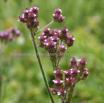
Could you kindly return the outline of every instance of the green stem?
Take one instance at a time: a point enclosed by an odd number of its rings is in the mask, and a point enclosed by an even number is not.
[[[55,52],[53,56],[50,55],[50,59],[52,63],[53,69],[54,71],[58,69],[56,68],[59,68],[59,63],[61,58],[58,58],[56,53]]]
[[[1,99],[2,87],[2,71],[0,67],[0,103],[1,103]]]
[[[2,94],[3,86],[3,77],[2,79],[3,75],[2,64],[0,60],[0,103],[1,103],[2,99],[2,95],[3,93]],[[3,54],[7,46],[6,46],[4,42],[0,42],[0,59],[3,60],[2,56],[3,58]]]
[[[62,58],[58,58],[57,63],[57,68],[59,68],[60,59]]]
[[[53,69],[54,71],[57,70],[56,60],[54,60],[50,59],[52,63]]]
[[[66,99],[66,103],[71,103],[72,97],[74,90],[75,85],[71,86],[73,87],[68,88],[68,93]]]
[[[41,71],[41,72],[43,76],[44,81],[47,89],[47,93],[48,92],[52,103],[55,103],[51,93],[49,89],[49,87],[46,77],[42,64],[40,58],[37,47],[34,35],[33,30],[29,30],[31,31],[31,35],[34,49],[35,49],[36,54],[37,58]]]
[[[35,35],[39,33],[44,30],[50,26],[55,22],[53,21],[51,21],[51,22],[41,29],[35,33]]]

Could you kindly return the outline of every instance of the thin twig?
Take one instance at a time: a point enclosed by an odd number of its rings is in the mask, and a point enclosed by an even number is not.
[[[68,88],[68,93],[66,99],[66,103],[71,103],[72,97],[74,91],[75,83],[73,86]]]
[[[48,92],[52,103],[55,103],[51,93],[50,92],[48,83],[46,77],[42,64],[40,58],[37,48],[37,47],[34,35],[33,30],[29,30],[31,31],[31,36],[33,44],[33,46],[35,50],[37,58],[41,71],[43,78],[47,89],[47,93]]]
[[[35,35],[39,33],[44,30],[50,26],[55,22],[53,21],[51,21],[51,22],[41,29],[35,33]]]
[[[1,99],[2,100],[1,98],[2,88],[2,71],[0,67],[0,103],[1,103]]]

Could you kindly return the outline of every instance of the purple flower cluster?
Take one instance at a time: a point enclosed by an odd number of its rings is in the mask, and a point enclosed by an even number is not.
[[[55,29],[51,31],[50,32],[50,28],[46,28],[40,36],[41,37],[38,37],[40,41],[40,44],[38,46],[45,48],[45,49],[49,54],[52,53],[50,54],[55,53],[56,53],[60,55],[64,53],[68,47],[72,46],[75,39],[74,36],[70,36],[70,34],[66,32],[69,30],[65,27],[63,27],[61,31],[56,29]]]
[[[61,30],[55,29],[51,31],[50,32],[50,28],[48,28],[52,23],[56,22],[60,23],[64,21],[65,17],[61,15],[62,11],[60,8],[58,8],[56,9],[54,15],[53,13],[53,18],[52,22],[51,22],[40,30],[38,31],[37,31],[39,27],[39,21],[37,21],[38,13],[38,8],[35,6],[29,9],[27,7],[24,11],[24,13],[20,16],[19,17],[18,21],[20,21],[24,23],[26,23],[27,28],[29,28],[31,33],[31,35],[36,52],[37,53],[35,40],[34,36],[43,30],[43,33],[38,37],[40,41],[41,42],[37,45],[40,47],[44,48],[47,53],[49,54],[51,62],[52,62],[53,69],[55,74],[55,80],[53,80],[53,82],[55,86],[55,88],[50,88],[50,92],[55,95],[58,95],[61,99],[63,102],[67,100],[68,102],[66,103],[70,103],[72,96],[74,90],[75,84],[81,80],[86,79],[89,73],[87,68],[85,68],[86,62],[85,58],[78,60],[77,60],[74,58],[71,59],[71,64],[68,66],[71,68],[64,71],[59,68],[59,64],[61,57],[63,57],[64,54],[68,47],[74,46],[73,45],[75,39],[74,36],[71,36],[70,33],[67,33],[68,30],[65,25]],[[38,61],[39,59],[39,55],[37,55]],[[30,0],[31,3],[32,0]],[[42,68],[41,65],[40,67]],[[46,86],[48,89],[47,85]],[[84,103],[83,101],[82,103]],[[45,82],[46,84],[46,81]]]
[[[58,8],[54,11],[56,12],[53,14],[53,21],[58,22],[60,23],[64,21],[65,17],[61,15],[62,11],[60,8]]]
[[[4,31],[0,32],[0,38],[2,42],[7,42],[9,39],[9,41],[13,41],[14,39],[14,37],[16,37],[22,34],[20,31],[15,28],[11,27],[13,28],[8,29]]]
[[[35,6],[29,9],[27,7],[24,11],[24,13],[20,16],[19,17],[18,21],[20,21],[24,23],[26,23],[27,28],[36,30],[37,31],[39,27],[39,21],[37,21],[38,13],[39,8]]]
[[[87,68],[85,68],[86,62],[86,60],[84,58],[79,60],[77,60],[74,58],[72,59],[71,60],[71,64],[70,65],[71,69],[68,69],[64,71],[59,68],[55,71],[54,72],[56,76],[56,79],[54,80],[53,81],[55,85],[55,88],[50,88],[51,93],[53,94],[57,94],[59,96],[65,96],[67,93],[68,88],[70,88],[74,86],[75,84],[81,80],[86,79],[89,73]],[[78,62],[80,63],[77,63]]]
[[[72,37],[68,32],[67,34],[68,29],[66,27],[65,25],[61,30],[53,29],[55,30],[50,31],[50,28],[46,28],[40,36],[41,37],[38,37],[40,41],[41,42],[37,45],[45,49],[45,51],[49,54],[51,62],[52,62],[53,68],[55,70],[58,68],[59,62],[61,58],[61,56],[62,58],[64,54],[68,47],[72,46],[75,39],[73,35]]]
[[[24,23],[26,23],[27,28],[31,29],[35,29],[33,30],[37,31],[39,27],[39,21],[37,21],[38,13],[39,8],[35,6],[29,9],[27,7],[24,11],[24,13],[20,16],[19,17],[18,21],[20,21]],[[61,15],[62,11],[59,7],[58,9],[56,9],[54,14],[53,15],[53,21],[55,22],[59,22],[60,23],[64,21],[65,17]],[[29,1],[31,2],[32,0]]]

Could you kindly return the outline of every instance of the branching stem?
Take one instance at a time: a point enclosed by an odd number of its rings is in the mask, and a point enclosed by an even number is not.
[[[0,67],[0,103],[1,103],[1,99],[2,87],[2,71]]]
[[[43,77],[47,90],[48,93],[52,103],[55,103],[51,93],[49,89],[49,87],[45,73],[42,65],[38,51],[37,46],[35,39],[33,30],[31,28],[30,32],[31,30],[31,36],[33,44],[33,46],[35,50],[37,58],[41,71]]]
[[[41,29],[35,33],[35,35],[39,33],[44,30],[50,26],[55,22],[53,21],[51,21],[51,22]]]

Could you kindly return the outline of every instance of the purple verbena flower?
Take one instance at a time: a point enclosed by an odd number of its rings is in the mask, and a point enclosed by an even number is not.
[[[56,22],[60,23],[64,21],[65,17],[61,15],[62,11],[60,8],[58,8],[54,11],[56,12],[53,14],[53,20]]]
[[[26,23],[27,28],[31,29],[35,29],[33,30],[37,31],[39,27],[39,21],[37,21],[38,13],[39,8],[35,6],[29,9],[27,7],[24,11],[24,13],[20,16],[19,17],[18,21],[25,23]]]
[[[74,57],[70,60],[71,62],[70,67],[73,67],[71,68],[76,67],[77,67],[77,61]]]
[[[15,37],[21,35],[22,33],[18,30],[15,28],[11,27],[10,29],[6,29],[5,31],[0,32],[0,37],[1,41],[7,43],[5,42],[12,41],[13,41]]]
[[[50,88],[50,91],[54,96],[57,92],[55,88]]]
[[[57,79],[61,79],[62,81],[63,77],[63,71],[59,68],[55,71],[54,72],[55,74]]]

